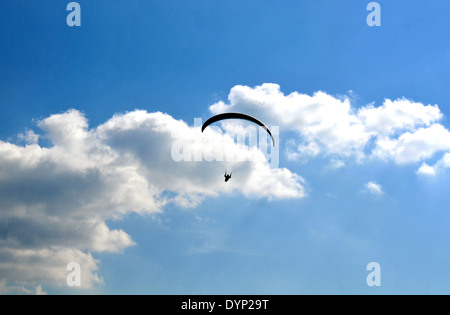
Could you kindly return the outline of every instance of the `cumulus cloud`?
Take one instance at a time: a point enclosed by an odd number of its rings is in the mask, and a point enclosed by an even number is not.
[[[28,288],[22,285],[23,286],[14,286],[8,285],[6,280],[0,280],[0,295],[12,294],[23,295],[47,295],[47,292],[43,290],[41,285],[37,285],[36,287]]]
[[[106,122],[94,128],[90,128],[86,117],[76,109],[53,115],[39,122],[38,126],[43,132],[39,135],[30,131],[19,137],[23,145],[0,141],[0,280],[0,291],[16,292],[23,286],[23,292],[45,293],[40,285],[49,284],[56,286],[66,286],[66,265],[72,262],[78,262],[82,269],[82,288],[91,288],[103,282],[98,272],[100,262],[91,255],[97,252],[119,253],[135,244],[130,235],[122,230],[110,230],[105,221],[119,218],[130,212],[150,215],[162,212],[166,204],[172,203],[182,207],[194,207],[200,204],[204,198],[218,196],[222,194],[239,193],[251,198],[283,199],[288,198],[301,198],[305,196],[303,178],[285,169],[271,168],[265,156],[258,148],[238,146],[229,136],[213,130],[203,137],[199,130],[166,114],[137,111],[116,115]],[[203,150],[204,144],[228,142],[231,153],[247,158],[237,161],[209,162],[205,160],[197,161],[175,161],[171,154],[175,143],[181,139],[190,141],[201,136],[200,146],[192,142],[192,157]],[[232,185],[223,185],[223,170],[234,168],[236,177]],[[39,139],[45,139],[52,144],[46,147],[39,145]]]
[[[357,114],[358,118],[362,121],[367,131],[372,131],[379,135],[391,135],[402,130],[413,130],[418,126],[429,126],[433,123],[440,120],[443,116],[438,107],[438,106],[425,105],[405,99],[399,99],[394,101],[386,99],[382,106],[376,107],[371,104],[360,109]]]
[[[444,156],[433,165],[429,165],[425,162],[424,161],[418,170],[417,169],[417,174],[427,176],[435,176],[440,173],[444,171],[445,169],[450,168],[450,153],[446,153]]]
[[[439,124],[433,124],[432,126],[425,128],[421,128],[413,132],[408,131],[400,135],[397,139],[393,139],[386,137],[380,137],[377,139],[375,148],[373,152],[374,156],[393,160],[398,164],[404,164],[422,161],[431,157],[436,153],[450,150],[450,133],[446,128]]]
[[[313,141],[310,142],[306,144],[296,144],[294,140],[292,139],[291,139],[286,142],[287,147],[286,152],[287,158],[290,160],[300,160],[304,159],[306,160],[313,157],[317,156],[320,152],[320,147]]]
[[[345,160],[354,159],[359,162],[381,159],[401,164],[420,163],[436,154],[450,152],[450,132],[438,122],[444,117],[437,105],[427,105],[404,98],[393,100],[386,99],[382,105],[377,107],[371,104],[358,108],[351,104],[350,97],[334,97],[324,92],[316,92],[312,96],[296,92],[286,95],[280,91],[280,85],[267,83],[253,88],[239,85],[232,88],[229,94],[228,104],[222,101],[212,105],[209,110],[215,114],[224,112],[239,111],[258,116],[269,125],[280,126],[281,131],[294,131],[296,135],[286,143],[286,156],[292,160],[306,160],[321,154],[329,156],[331,165],[343,166]]]
[[[352,154],[352,152],[360,151],[371,136],[364,129],[363,125],[352,112],[352,108],[349,99],[340,100],[322,92],[318,92],[311,96],[295,92],[285,96],[280,90],[280,86],[276,84],[264,84],[253,88],[242,86],[234,86],[229,95],[229,105],[221,102],[215,104],[210,107],[211,112],[216,113],[227,111],[240,111],[256,115],[268,124],[278,126],[283,129],[297,131],[302,137],[302,142],[299,146],[299,154],[316,154],[319,149],[338,153],[344,155]]]
[[[436,174],[436,171],[435,167],[429,165],[425,162],[423,162],[421,166],[419,168],[416,173],[420,175],[433,176],[437,175]]]
[[[99,252],[119,253],[136,244],[126,231],[108,228],[107,220],[118,219],[131,212],[143,215],[153,215],[162,212],[168,203],[183,207],[196,207],[206,198],[235,193],[249,198],[282,199],[302,198],[306,196],[304,178],[287,169],[275,167],[268,160],[268,146],[242,145],[222,129],[212,127],[203,133],[196,127],[159,112],[134,111],[116,115],[99,126],[90,127],[87,118],[76,109],[53,115],[39,122],[40,133],[29,130],[18,136],[18,143],[0,142],[0,292],[20,292],[44,293],[41,284],[66,285],[66,266],[71,262],[78,262],[82,268],[82,288],[91,288],[104,282],[98,274],[100,262],[92,255]],[[277,84],[265,84],[256,87],[236,86],[231,89],[227,103],[220,101],[209,108],[213,114],[235,111],[253,114],[268,124],[292,135],[288,141],[281,142],[289,159],[306,161],[320,155],[328,157],[332,168],[342,168],[349,159],[369,163],[372,159],[391,161],[400,165],[418,163],[417,175],[435,175],[450,166],[450,133],[440,122],[443,116],[437,105],[426,105],[405,99],[387,100],[378,108],[372,104],[356,109],[348,97],[335,97],[320,91],[311,96],[297,92],[284,95]],[[238,124],[224,124],[224,128],[239,138],[249,134],[249,130]],[[378,195],[383,194],[383,188],[373,181],[365,185],[366,191]],[[223,182],[223,170],[234,171],[232,185]],[[427,160],[440,153],[444,156],[433,165],[427,164]]]
[[[384,194],[383,190],[381,185],[376,183],[377,182],[370,181],[364,185],[365,189],[365,191],[369,193],[375,195],[379,195],[377,196]]]

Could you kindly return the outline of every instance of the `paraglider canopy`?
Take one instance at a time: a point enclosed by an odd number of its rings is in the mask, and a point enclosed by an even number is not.
[[[202,132],[210,125],[218,121],[230,119],[241,119],[245,120],[250,121],[257,124],[265,129],[271,137],[274,148],[275,146],[275,140],[271,132],[267,126],[259,120],[249,115],[241,113],[222,113],[224,114],[219,114],[210,118],[203,124],[202,128]]]

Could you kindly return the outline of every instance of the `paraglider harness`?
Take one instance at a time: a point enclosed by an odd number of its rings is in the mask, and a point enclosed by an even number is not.
[[[232,173],[228,174],[227,173],[226,171],[224,176],[225,178],[225,182],[227,182],[231,179],[232,175]]]

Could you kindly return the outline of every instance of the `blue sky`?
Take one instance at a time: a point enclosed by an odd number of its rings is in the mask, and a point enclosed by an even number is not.
[[[450,30],[448,1],[378,1],[381,7],[381,27],[369,27],[366,23],[368,1],[196,1],[81,1],[81,27],[68,27],[66,3],[59,1],[13,1],[0,3],[0,161],[0,197],[0,250],[0,293],[24,293],[39,287],[49,294],[68,293],[222,294],[387,293],[449,293],[449,194],[450,140],[449,136]],[[224,187],[220,173],[216,184],[211,175],[223,165],[208,165],[208,172],[190,163],[173,164],[156,134],[146,135],[148,125],[139,125],[140,118],[164,129],[166,125],[189,133],[196,117],[209,118],[217,108],[253,111],[269,124],[280,126],[280,166],[286,172],[270,178],[282,187],[271,195],[271,185],[252,182],[246,187],[244,176]],[[68,289],[65,280],[65,258],[85,259],[88,286]],[[311,97],[304,104],[318,104],[320,118],[337,126],[335,135],[328,129],[314,130],[322,121],[309,121],[299,94]],[[368,287],[366,264],[374,261],[381,265],[382,286]],[[264,95],[275,96],[283,105],[295,100],[291,114],[280,104],[264,99]],[[62,232],[70,220],[80,225],[79,231]],[[49,261],[33,265],[34,259],[49,250]],[[342,119],[334,121],[332,103],[341,109]],[[27,275],[18,274],[10,264],[23,264]],[[167,178],[156,170],[166,170]]]

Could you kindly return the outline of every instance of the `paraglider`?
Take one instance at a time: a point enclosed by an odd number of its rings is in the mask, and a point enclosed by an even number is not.
[[[272,133],[266,125],[256,118],[246,114],[240,113],[222,113],[224,114],[219,114],[210,118],[203,124],[202,128],[202,132],[209,126],[214,123],[222,120],[235,119],[241,119],[249,121],[254,123],[264,128],[270,136],[271,137],[273,146],[275,147],[275,140],[272,134]],[[228,174],[225,171],[225,182],[227,182],[231,179],[232,175],[232,173]]]

